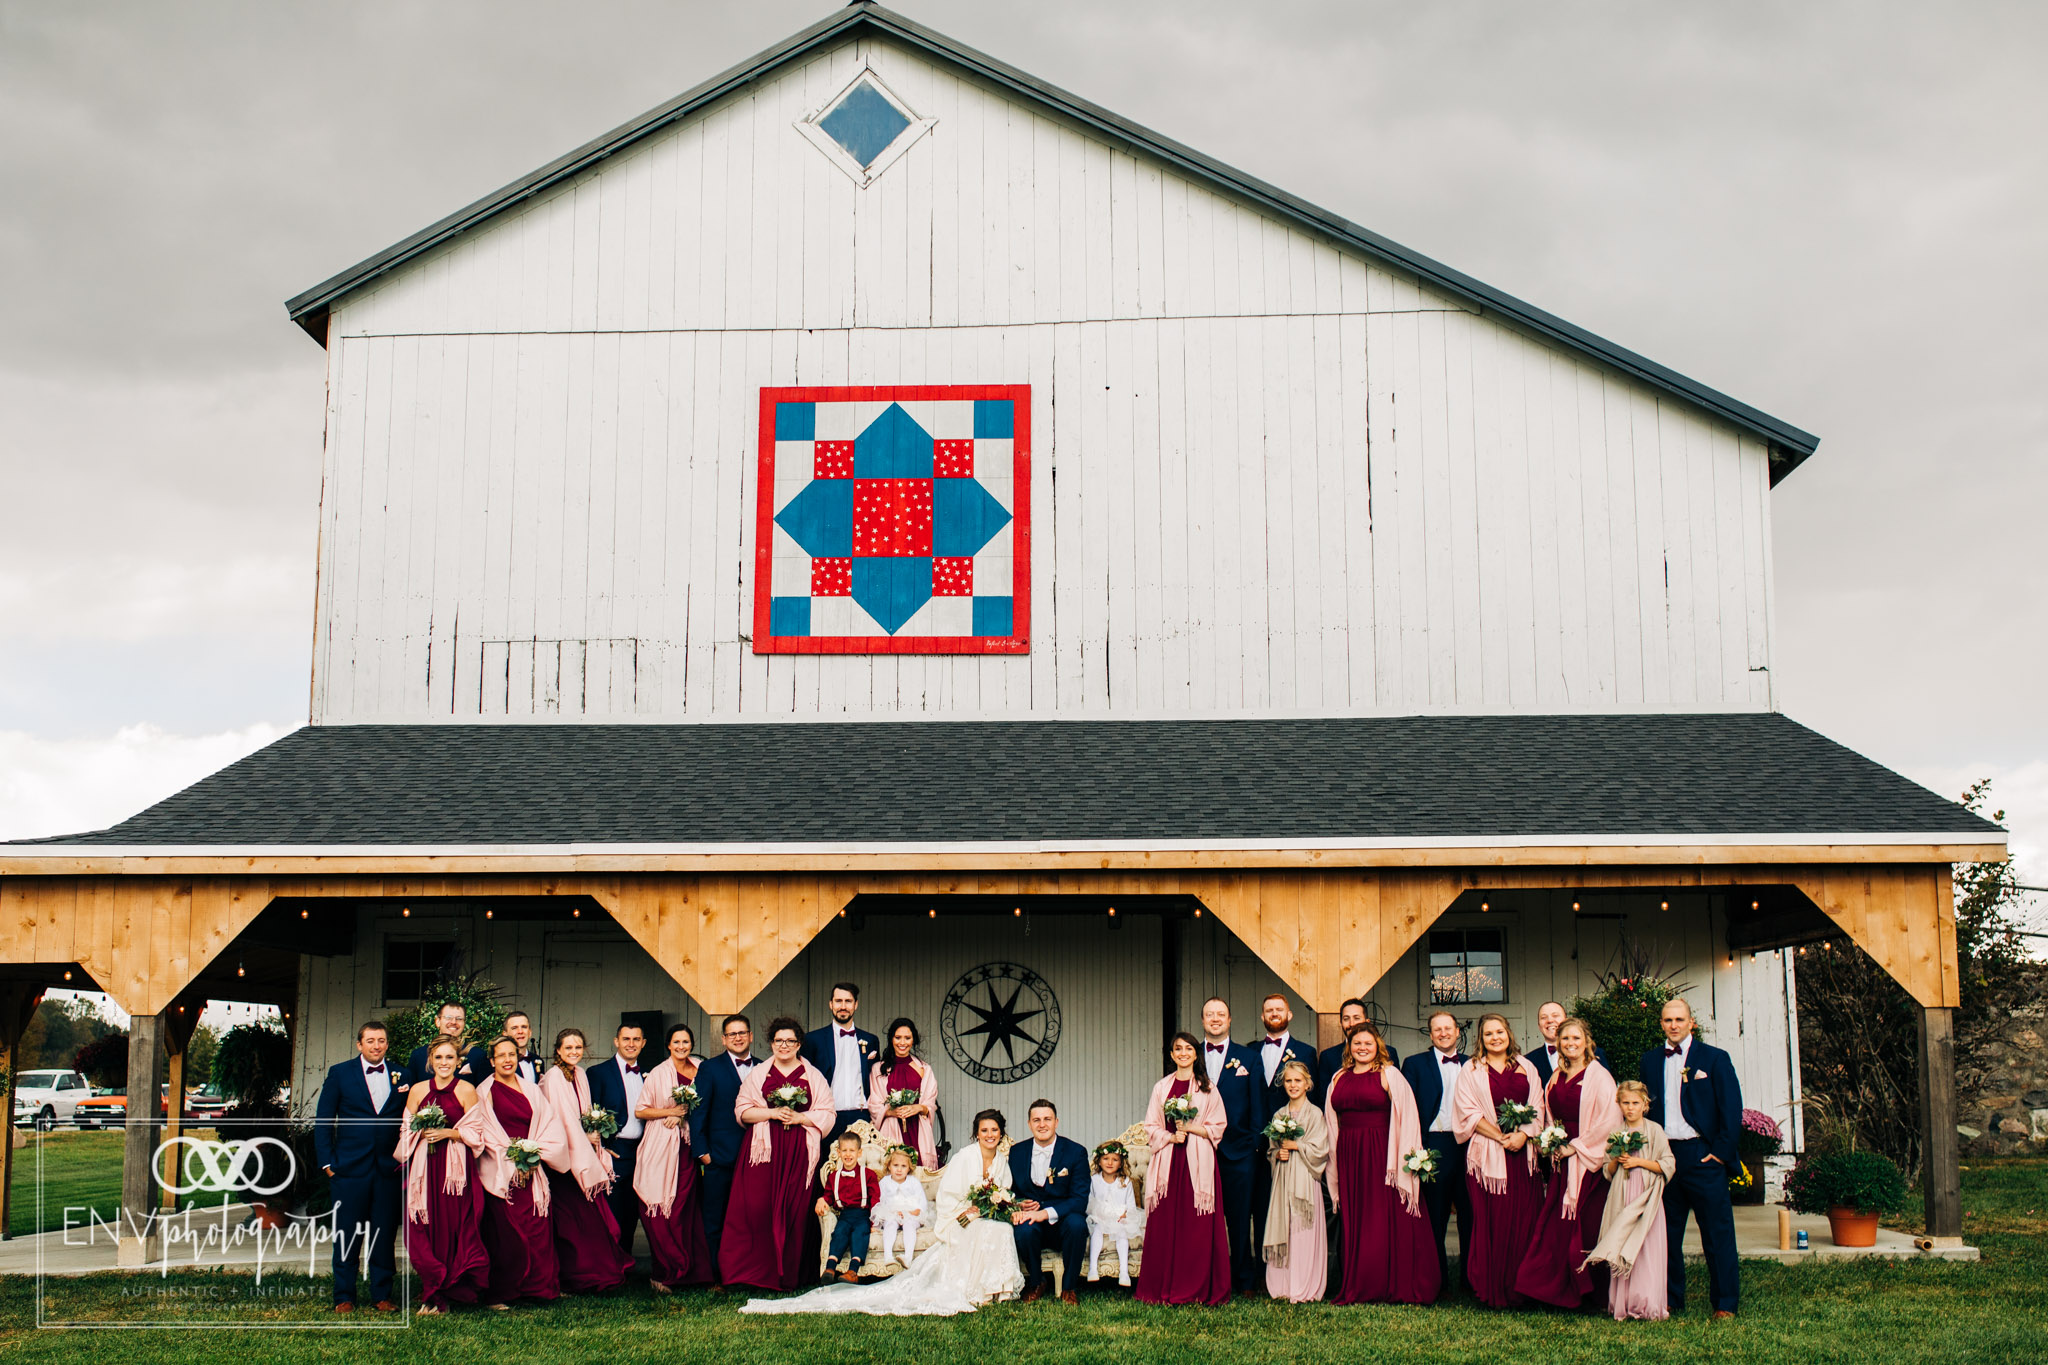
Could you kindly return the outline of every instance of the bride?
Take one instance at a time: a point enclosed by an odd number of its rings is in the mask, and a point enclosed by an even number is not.
[[[762,1314],[862,1312],[877,1315],[951,1315],[971,1311],[989,1301],[1016,1298],[1025,1282],[1011,1227],[1007,1222],[981,1218],[970,1200],[971,1189],[990,1180],[1005,1190],[1013,1188],[1009,1163],[997,1150],[1006,1132],[1003,1114],[991,1108],[975,1115],[975,1143],[945,1165],[936,1195],[934,1232],[939,1244],[918,1255],[913,1266],[885,1280],[866,1285],[832,1284],[791,1298],[749,1301],[740,1312]]]

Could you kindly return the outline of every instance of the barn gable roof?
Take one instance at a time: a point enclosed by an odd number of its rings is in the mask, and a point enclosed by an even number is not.
[[[873,3],[857,0],[854,4],[288,300],[289,316],[324,345],[328,312],[338,300],[437,246],[695,113],[742,86],[828,45],[865,34],[886,37],[1047,108],[1114,144],[1165,163],[1177,172],[1401,271],[1467,304],[1686,401],[1761,439],[1770,451],[1773,485],[1815,451],[1820,438],[1371,231]]]

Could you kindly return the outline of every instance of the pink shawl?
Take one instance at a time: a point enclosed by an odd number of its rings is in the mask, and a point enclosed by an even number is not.
[[[1406,1153],[1424,1146],[1418,1108],[1411,1088],[1398,1068],[1389,1064],[1382,1067],[1379,1074],[1390,1101],[1387,1167],[1384,1183],[1394,1188],[1405,1210],[1412,1215],[1418,1213],[1421,1206],[1421,1180],[1402,1166]],[[1327,1170],[1327,1182],[1333,1208],[1339,1205],[1338,1163],[1334,1155],[1337,1146],[1339,1130],[1334,1094],[1337,1083],[1350,1072],[1348,1067],[1332,1079],[1324,1110],[1333,1155]]]
[[[1498,1107],[1493,1103],[1487,1077],[1487,1065],[1483,1056],[1475,1058],[1462,1070],[1456,1088],[1453,1109],[1453,1131],[1458,1142],[1467,1144],[1467,1167],[1487,1193],[1500,1194],[1506,1191],[1507,1149],[1493,1140],[1472,1141],[1480,1121],[1496,1121]],[[1527,1056],[1519,1056],[1515,1063],[1528,1081],[1529,1104],[1536,1116],[1520,1129],[1532,1139],[1523,1149],[1532,1176],[1539,1167],[1533,1139],[1547,1123],[1546,1100],[1540,1079]]]
[[[1581,1081],[1578,1135],[1573,1141],[1565,1168],[1567,1184],[1561,1212],[1566,1219],[1576,1219],[1582,1182],[1587,1176],[1601,1171],[1606,1158],[1605,1145],[1607,1135],[1623,1126],[1616,1098],[1617,1086],[1610,1072],[1596,1060],[1589,1060]],[[1550,1084],[1554,1086],[1563,1073],[1561,1068],[1553,1073]],[[1548,1108],[1548,1088],[1544,1104]]]
[[[473,1111],[481,1114],[483,1145],[479,1157],[479,1179],[487,1193],[501,1199],[510,1199],[511,1179],[517,1168],[505,1157],[511,1138],[496,1115],[489,1093],[497,1082],[495,1073],[478,1085],[479,1102]],[[566,1140],[555,1112],[539,1087],[515,1074],[515,1085],[534,1110],[527,1139],[540,1146],[544,1162],[562,1170],[567,1162]],[[549,1184],[543,1171],[536,1169],[528,1175],[536,1213],[546,1215],[549,1203]]]
[[[1191,1181],[1194,1206],[1199,1213],[1212,1213],[1215,1206],[1215,1144],[1229,1127],[1220,1096],[1212,1088],[1205,1091],[1193,1085],[1187,1097],[1197,1104],[1199,1115],[1184,1145],[1186,1170]],[[1145,1119],[1151,1153],[1146,1172],[1146,1207],[1148,1212],[1156,1208],[1168,1190],[1173,1128],[1164,1118],[1163,1105],[1176,1078],[1170,1073],[1156,1083],[1151,1094]]]
[[[837,1113],[832,1103],[831,1087],[819,1070],[800,1056],[797,1061],[811,1098],[811,1108],[802,1116],[807,1147],[806,1171],[815,1171],[819,1163],[821,1142],[836,1124]],[[766,1101],[765,1081],[775,1065],[771,1060],[755,1067],[744,1081],[735,1102],[735,1117],[745,1124],[744,1113],[751,1108],[770,1108]],[[753,1125],[748,1157],[749,1165],[765,1164],[772,1159],[773,1141],[769,1126],[777,1120],[763,1120]]]
[[[559,1067],[551,1064],[547,1070],[540,1087],[563,1133],[563,1161],[544,1156],[545,1163],[560,1173],[573,1174],[587,1198],[593,1199],[600,1193],[609,1189],[613,1179],[612,1154],[599,1146],[593,1146],[582,1126],[582,1115],[590,1106],[588,1079],[582,1067],[574,1068],[574,1083]]]
[[[643,1205],[666,1217],[672,1214],[680,1163],[689,1158],[689,1131],[686,1117],[671,1129],[663,1118],[644,1120],[631,1187]],[[640,1095],[643,1108],[672,1108],[672,1090],[685,1083],[672,1058],[666,1058],[649,1073]]]
[[[409,1105],[396,1152],[397,1158],[407,1169],[406,1210],[409,1221],[428,1223],[427,1183],[430,1154],[433,1145],[423,1133],[409,1127],[414,1108]],[[452,1125],[455,1137],[442,1140],[447,1147],[442,1188],[445,1194],[458,1195],[467,1189],[467,1153],[479,1150],[483,1140],[483,1123],[480,1105],[473,1105],[459,1116]],[[445,1110],[447,1102],[456,1102],[454,1095],[434,1096],[431,1092],[422,1103],[432,1100]]]
[[[893,1068],[895,1060],[892,1055],[873,1065],[868,1088],[870,1117],[880,1138],[889,1146],[903,1143],[902,1120],[883,1116],[888,1107],[886,1080],[888,1070]],[[934,1133],[937,1089],[935,1071],[929,1064],[920,1060],[915,1063],[920,1072],[919,1102],[928,1108],[918,1127],[918,1165],[934,1170],[938,1165]]]

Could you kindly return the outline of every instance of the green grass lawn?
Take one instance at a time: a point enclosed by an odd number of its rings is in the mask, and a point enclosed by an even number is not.
[[[783,1365],[797,1361],[862,1362],[1147,1362],[1170,1358],[1302,1361],[1552,1362],[1729,1361],[1796,1362],[2033,1361],[2048,1338],[2048,1160],[1972,1163],[1963,1176],[1967,1237],[1984,1251],[1982,1263],[1817,1262],[1800,1266],[1745,1263],[1742,1317],[1729,1324],[1708,1321],[1703,1267],[1694,1266],[1689,1313],[1669,1323],[1625,1323],[1544,1312],[1491,1313],[1466,1300],[1434,1309],[1369,1309],[1240,1301],[1219,1309],[1143,1307],[1118,1294],[1084,1298],[1082,1307],[998,1305],[958,1319],[742,1318],[736,1299],[695,1292],[658,1300],[638,1281],[614,1298],[566,1300],[551,1307],[416,1320],[410,1331],[273,1333],[254,1339],[224,1333],[142,1332],[94,1335],[33,1330],[32,1279],[0,1280],[0,1355],[23,1363],[73,1361],[81,1350],[173,1365],[261,1350],[265,1365],[340,1358],[353,1362],[473,1361],[718,1360],[724,1365]],[[73,1315],[113,1322],[137,1313],[131,1279],[105,1275],[46,1287],[47,1303]],[[282,1277],[272,1287],[310,1289],[310,1296],[264,1308],[272,1320],[332,1321],[321,1287]],[[163,1287],[202,1294],[245,1290],[247,1276],[174,1276]]]
[[[56,1130],[31,1139],[14,1155],[13,1196],[8,1220],[10,1236],[18,1236],[62,1227],[66,1208],[71,1207],[74,1226],[87,1218],[81,1209],[89,1208],[111,1222],[120,1200],[123,1134],[120,1130],[84,1131]],[[38,1142],[40,1146],[43,1217],[40,1230],[37,1226]],[[190,1207],[218,1204],[226,1197],[193,1195],[185,1203]]]

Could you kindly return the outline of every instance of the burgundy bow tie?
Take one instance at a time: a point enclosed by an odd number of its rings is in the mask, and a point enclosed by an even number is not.
[[[1274,1036],[1270,1035],[1266,1039],[1267,1045],[1274,1046],[1282,1046],[1286,1040],[1285,1035]]]
[[[1440,1065],[1452,1065],[1463,1064],[1467,1059],[1463,1053],[1453,1054],[1447,1056],[1439,1053]]]
[[[624,1072],[628,1074],[639,1074],[640,1070],[639,1065],[632,1063],[625,1063],[623,1067]]]
[[[1682,1049],[1677,1046],[1667,1045],[1664,1051],[1664,1056],[1669,1057],[1681,1055]]]
[[[842,1029],[839,1036],[851,1038],[856,1036],[856,1031],[851,1029]]]
[[[383,1063],[366,1064],[366,1072],[371,1073],[382,1073],[385,1068]]]
[[[751,1056],[747,1056],[738,1060],[735,1065],[746,1066],[758,1065],[756,1059]]]

